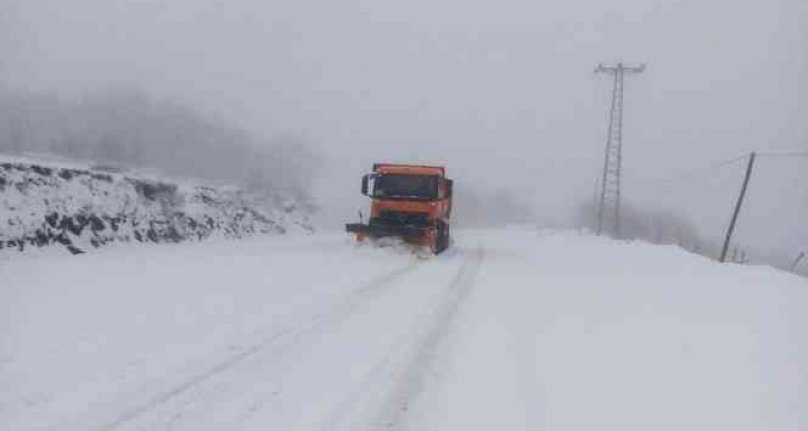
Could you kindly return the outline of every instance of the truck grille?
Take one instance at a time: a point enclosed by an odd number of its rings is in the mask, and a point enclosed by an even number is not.
[[[370,222],[382,225],[405,226],[411,226],[423,228],[429,227],[430,223],[427,213],[404,212],[387,210],[381,212],[379,216],[372,219]]]

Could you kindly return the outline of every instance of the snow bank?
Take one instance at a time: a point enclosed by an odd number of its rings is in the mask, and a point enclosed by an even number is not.
[[[34,247],[58,246],[76,254],[113,242],[128,241],[151,242],[178,242],[218,236],[237,238],[257,233],[283,233],[290,229],[311,230],[306,214],[296,207],[295,200],[252,195],[231,187],[219,187],[123,173],[113,169],[94,169],[71,163],[47,163],[25,159],[0,159],[0,250],[24,251]]]

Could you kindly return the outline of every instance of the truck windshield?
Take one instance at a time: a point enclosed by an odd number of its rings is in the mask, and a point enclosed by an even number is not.
[[[425,200],[433,200],[437,198],[438,176],[395,174],[385,174],[377,177],[375,180],[373,197],[378,198],[406,199]]]

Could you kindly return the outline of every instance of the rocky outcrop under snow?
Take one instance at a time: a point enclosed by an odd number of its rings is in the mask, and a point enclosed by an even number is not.
[[[0,251],[24,251],[34,248],[57,246],[77,254],[114,242],[176,242],[204,239],[213,236],[238,238],[259,233],[285,233],[290,230],[312,230],[306,212],[292,199],[279,196],[261,196],[245,192],[237,188],[214,186],[147,177],[119,172],[110,172],[83,166],[65,165],[20,159],[0,159]]]

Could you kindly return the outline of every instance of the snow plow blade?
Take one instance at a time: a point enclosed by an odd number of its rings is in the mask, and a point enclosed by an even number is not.
[[[359,223],[346,224],[346,231],[352,233],[373,238],[392,237],[400,237],[406,239],[412,239],[421,238],[427,235],[429,228],[423,228],[412,226],[378,225],[370,225]]]

